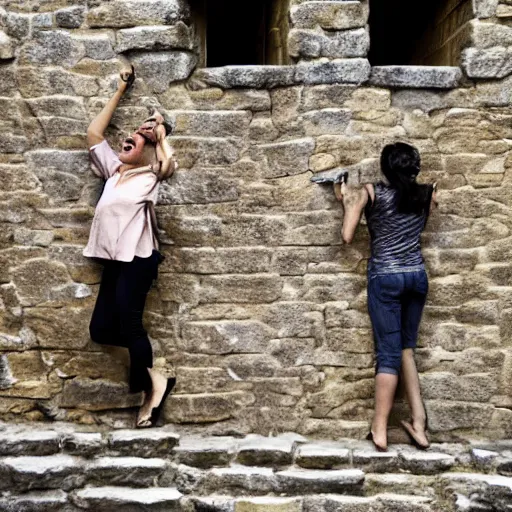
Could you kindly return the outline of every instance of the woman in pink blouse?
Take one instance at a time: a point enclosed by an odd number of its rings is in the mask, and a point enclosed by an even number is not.
[[[142,318],[147,294],[156,275],[161,258],[158,248],[154,210],[160,181],[169,178],[177,167],[172,150],[166,140],[170,128],[157,111],[134,133],[125,139],[120,152],[116,153],[104,138],[105,131],[121,98],[134,80],[133,66],[131,70],[122,73],[117,91],[90,125],[87,132],[87,139],[96,175],[106,181],[102,195],[96,207],[88,244],[83,255],[99,260],[104,266],[100,289],[90,325],[91,337],[96,343],[127,347],[130,355],[130,392],[144,392],[144,401],[137,418],[137,426],[142,428],[155,426],[165,401],[175,384],[175,379],[169,379],[152,369],[152,347],[142,323]]]

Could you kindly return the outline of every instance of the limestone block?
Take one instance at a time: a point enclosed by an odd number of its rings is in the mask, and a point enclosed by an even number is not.
[[[160,189],[159,198],[159,204],[205,204],[229,202],[238,200],[239,195],[236,187],[237,183],[233,180],[222,179],[222,173],[215,171],[193,170],[179,170],[173,174],[172,182],[163,183]]]
[[[181,348],[187,352],[192,353],[218,354],[241,353],[265,353],[269,341],[272,337],[273,331],[260,322],[250,321],[221,321],[211,322],[194,322],[188,323],[183,326],[182,333]]]
[[[324,110],[311,111],[303,115],[305,132],[307,136],[314,136],[328,134],[343,134],[347,128],[351,115],[351,111],[348,109],[322,109]]]
[[[170,83],[187,79],[196,65],[197,57],[189,53],[177,51],[163,51],[161,52],[139,52],[129,55],[129,59],[137,69],[138,74],[148,86],[153,93],[162,93],[168,88]],[[138,2],[137,5],[142,5]]]
[[[110,434],[108,440],[110,448],[117,453],[139,457],[154,457],[167,455],[177,444],[179,440],[178,434],[162,430],[157,429],[150,432],[144,432],[129,430],[118,430]]]
[[[237,499],[234,505],[234,512],[301,512],[303,511],[301,498],[287,498],[265,497],[260,497],[256,498],[243,498]]]
[[[15,284],[19,295],[21,304],[27,306],[35,305],[47,301],[51,296],[51,289],[69,282],[69,275],[63,265],[42,259],[32,259],[12,269],[10,273]]]
[[[497,394],[497,384],[493,376],[489,374],[471,374],[463,376],[458,376],[448,373],[430,373],[421,376],[422,388],[424,390],[425,398],[432,399],[440,399],[479,402],[488,403],[493,395]]]
[[[86,457],[91,457],[97,455],[104,447],[104,442],[101,433],[90,433],[75,432],[66,434],[61,438],[62,449],[68,454]]]
[[[11,489],[28,490],[41,488],[46,489],[61,489],[66,491],[83,486],[85,478],[82,472],[82,464],[74,458],[68,455],[54,455],[46,457],[33,457],[29,456],[17,457],[8,457],[2,460],[2,466],[10,472],[10,476],[12,480],[12,485]]]
[[[321,274],[317,275],[314,274],[310,275],[306,275],[304,282],[306,290],[304,297],[307,300],[322,302],[330,302],[342,299],[346,300],[359,294],[366,286],[366,279],[356,275],[346,274],[335,275]]]
[[[175,119],[175,124],[173,132],[176,135],[185,135],[207,137],[242,137],[247,135],[248,130],[251,119],[250,113],[246,112],[220,111],[207,112],[201,111],[184,111],[173,111],[168,114]]]
[[[320,172],[326,170],[333,169],[336,165],[336,159],[334,156],[327,153],[322,154],[316,154],[311,156],[309,162],[309,168],[314,172]]]
[[[166,403],[164,411],[164,415],[167,422],[178,423],[208,423],[226,420],[233,417],[237,416],[243,407],[247,406],[254,402],[254,397],[251,393],[240,391],[235,391],[228,393],[202,394],[190,395],[173,395]]]
[[[39,65],[61,66],[65,68],[71,68],[81,59],[85,56],[85,48],[80,42],[72,37],[68,32],[61,30],[43,31],[37,32],[31,40],[25,44],[20,53],[20,63],[23,65],[30,65],[41,66]]]
[[[318,32],[310,30],[296,29],[292,29],[289,34],[289,52],[292,57],[299,58],[320,58],[318,57],[337,58],[366,57],[369,49],[369,36],[367,30],[361,29],[352,30],[329,33],[330,32]]]
[[[301,367],[303,365],[304,355],[313,353],[317,341],[313,338],[281,338],[270,341],[270,352],[284,367],[297,366]]]
[[[350,98],[352,93],[357,90],[354,85],[340,84],[332,84],[330,85],[318,85],[305,87],[302,97],[301,107],[301,111],[319,110],[326,108],[339,108],[344,102]],[[352,105],[347,105],[348,108],[352,108]]]
[[[9,60],[14,58],[14,49],[11,38],[2,30],[0,33],[0,60]]]
[[[102,61],[107,61],[110,59],[115,59],[117,55],[114,51],[113,46],[113,42],[114,38],[113,34],[105,33],[94,33],[92,34],[87,34],[73,37],[75,40],[83,44],[86,58]]]
[[[372,68],[370,83],[377,86],[388,87],[427,88],[432,88],[447,89],[457,87],[462,79],[462,75],[460,69],[456,67],[450,67],[434,66],[430,67],[424,66],[377,66]]]
[[[481,18],[489,18],[493,17],[496,13],[497,8],[500,0],[473,0],[473,11],[476,17]]]
[[[29,33],[30,25],[30,17],[25,14],[21,14],[16,12],[1,10],[0,15],[2,19],[4,29],[7,35],[14,38],[18,39],[22,39],[26,37]]]
[[[37,431],[28,430],[19,432],[4,432],[0,444],[0,454],[3,456],[16,456],[23,455],[27,456],[38,455],[36,456],[53,455],[59,451],[59,443],[60,437],[58,433],[53,431]]]
[[[279,136],[279,132],[274,125],[271,118],[267,117],[253,117],[249,128],[250,132],[249,133],[250,139],[260,143],[267,142],[272,142]]]
[[[490,48],[500,46],[508,46],[512,45],[512,29],[505,25],[486,22],[482,22],[478,20],[473,20],[471,23],[471,39],[473,46],[480,48]]]
[[[0,510],[11,510],[17,508],[21,511],[39,510],[43,509],[49,512],[74,512],[74,507],[68,503],[67,494],[61,490],[56,490],[52,491],[34,491],[13,497],[0,500]]]
[[[24,165],[16,165],[0,164],[0,189],[5,192],[14,192],[20,190],[35,190],[40,186],[39,181],[35,175]]]
[[[249,303],[264,303],[276,301],[280,297],[281,293],[282,284],[279,276],[271,274],[254,274],[252,275],[230,275],[206,276],[202,281],[201,285],[202,291],[200,300],[204,303],[207,302],[226,302]]]
[[[186,21],[190,14],[187,3],[182,0],[146,0],[142,1],[128,0],[115,0],[113,1],[91,9],[88,13],[87,19],[89,26],[93,28],[110,27],[116,28],[133,27],[140,25],[172,25],[180,21]]]
[[[128,487],[90,487],[77,492],[76,499],[81,505],[99,512],[107,512],[118,509],[129,510],[145,510],[177,511],[181,508],[179,504],[182,494],[175,489],[170,487],[164,488],[157,488],[135,489]]]
[[[309,158],[314,149],[315,144],[312,138],[303,139],[260,145],[257,150],[267,159],[268,170],[266,177],[271,178],[299,174],[305,172],[308,168]]]
[[[180,168],[190,168],[194,166],[221,166],[234,163],[239,159],[241,144],[235,140],[222,137],[202,137],[174,136],[169,139],[170,143],[175,152]]]
[[[177,49],[192,50],[193,42],[190,28],[184,23],[180,21],[171,26],[139,26],[132,28],[122,29],[117,32],[116,45],[116,51],[120,53],[132,50],[173,50]]]
[[[78,408],[91,411],[97,411],[113,409],[135,407],[141,404],[141,399],[140,394],[128,394],[128,388],[127,384],[121,383],[116,383],[101,379],[94,380],[86,378],[77,378],[65,381],[63,391],[60,397],[60,406],[64,408]]]
[[[22,96],[27,97],[47,96],[49,91],[56,95],[60,94],[74,96],[74,95],[88,97],[95,96],[98,92],[98,85],[96,77],[70,72],[60,68],[42,68],[38,66],[22,66],[17,69],[16,75]]]
[[[326,346],[329,350],[338,351],[343,351],[357,353],[371,353],[373,346],[373,339],[371,329],[365,328],[337,328],[335,329],[328,329],[326,337]]]
[[[100,282],[102,267],[98,263],[94,262],[90,259],[83,256],[83,246],[71,244],[53,244],[49,250],[49,255],[51,259],[59,262],[65,264],[70,275],[73,280],[80,283],[92,284],[96,284]]]
[[[229,494],[242,492],[259,495],[260,494],[266,494],[274,491],[277,485],[275,475],[271,468],[250,467],[240,466],[232,466],[228,468],[213,468],[208,474],[205,484],[207,488],[216,493]]]
[[[303,88],[303,86],[297,86],[295,87],[279,88],[271,91],[271,99],[272,105],[271,114],[272,122],[280,132],[297,133],[297,136],[302,136],[303,132],[299,115],[299,110]]]
[[[305,493],[357,493],[364,480],[364,473],[358,469],[335,470],[330,471],[318,470],[292,469],[278,472],[277,471],[276,476],[280,491],[291,494],[296,492]]]
[[[201,274],[246,273],[261,273],[269,271],[271,251],[268,249],[259,247],[249,248],[176,248],[164,253],[168,260],[164,261],[162,271],[170,266],[171,271],[175,272]]]
[[[4,97],[10,97],[14,96],[16,90],[13,85],[15,78],[15,70],[14,66],[9,64],[3,63],[1,68],[0,79],[0,94]]]
[[[390,109],[391,105],[391,92],[385,89],[371,88],[366,88],[357,88],[353,90],[349,98],[344,101],[344,106],[354,111],[363,111],[367,110],[380,111],[386,111]]]
[[[280,466],[286,466],[292,464],[292,452],[295,444],[292,440],[288,439],[265,437],[257,435],[249,435],[244,440],[239,443],[237,456],[236,457],[236,462],[249,466],[269,466],[273,467]]]
[[[263,316],[265,323],[276,330],[277,337],[281,338],[304,337],[312,337],[316,334],[323,319],[321,314],[315,304],[304,302],[280,302],[273,305],[269,306]]]
[[[76,6],[60,9],[55,12],[55,19],[57,26],[64,28],[73,29],[79,28],[84,21],[86,13],[86,7],[78,5]]]
[[[353,465],[367,472],[376,473],[392,473],[397,471],[399,466],[399,456],[398,452],[392,449],[385,452],[376,452],[371,446],[355,449],[352,454],[352,461]]]
[[[504,78],[512,73],[512,49],[499,46],[484,49],[472,48],[468,48],[462,51],[462,66],[469,78]]]
[[[204,110],[249,110],[253,112],[258,112],[269,111],[271,107],[270,96],[269,91],[265,90],[241,89],[225,90],[210,88],[202,91],[190,91],[190,97],[195,107]],[[183,108],[183,105],[176,105],[168,108]]]
[[[193,80],[203,83],[209,86],[216,87],[223,89],[228,89],[236,87],[244,88],[269,89],[294,85],[301,81],[296,76],[296,70],[295,66],[259,66],[247,65],[245,66],[228,66],[217,68],[205,68],[196,70],[193,76]]]
[[[232,437],[213,437],[209,438],[186,436],[172,452],[176,454],[178,463],[200,468],[208,468],[216,466],[223,466],[228,465],[233,458],[238,446],[238,440]]]
[[[326,441],[315,443],[308,443],[298,447],[295,456],[295,463],[302,468],[311,469],[331,469],[346,466],[350,463],[350,450],[346,448],[346,444],[339,442]]]
[[[358,58],[352,59],[336,59],[329,61],[320,60],[312,63],[304,62],[300,62],[297,67],[297,73],[306,85],[327,84],[340,84],[349,83],[360,84],[365,82],[369,79],[371,70],[369,62],[366,59]]]
[[[460,429],[482,430],[486,428],[491,419],[494,407],[489,404],[477,404],[465,402],[459,402],[439,400],[428,400],[427,405],[430,427],[433,432],[445,432]]]
[[[509,5],[505,5],[501,4],[497,6],[496,15],[499,19],[506,19],[512,17],[512,7]]]
[[[455,465],[456,461],[455,457],[444,453],[428,452],[424,453],[418,452],[411,452],[403,451],[400,454],[404,468],[416,474],[437,474],[440,472],[449,470]]]
[[[342,2],[330,1],[324,1],[320,2],[306,2],[292,7],[290,12],[292,24],[296,28],[314,28],[318,26],[324,29],[333,30],[343,30],[355,28],[364,27],[367,21],[367,14],[361,2],[357,1],[346,1]]]
[[[306,496],[304,502],[304,512],[327,512],[333,510],[346,510],[352,512],[370,512],[376,510],[381,510],[377,500],[375,497],[361,497],[353,496],[331,495],[326,495],[322,496]]]
[[[149,487],[162,475],[167,467],[166,461],[161,458],[142,458],[131,456],[125,457],[99,457],[86,464],[84,469],[88,483],[98,485]]]
[[[346,329],[356,328],[359,329],[371,329],[371,324],[369,316],[366,312],[363,313],[356,310],[348,309],[348,304],[345,300],[340,302],[335,302],[327,304],[325,310],[325,324],[327,328],[331,328],[338,327]]]

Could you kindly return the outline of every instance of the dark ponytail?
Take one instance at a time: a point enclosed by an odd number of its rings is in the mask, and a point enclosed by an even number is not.
[[[429,213],[431,199],[433,191],[433,186],[418,184],[416,178],[420,171],[420,156],[418,150],[411,145],[399,142],[385,146],[381,155],[381,170],[388,180],[391,187],[397,190],[397,208],[399,213],[412,214],[420,215]]]

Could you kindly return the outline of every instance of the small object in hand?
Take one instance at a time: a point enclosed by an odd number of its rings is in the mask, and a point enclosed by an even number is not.
[[[347,183],[348,179],[348,171],[343,171],[336,175],[322,176],[313,176],[310,180],[311,182],[319,184],[330,183]]]
[[[133,65],[131,65],[131,72],[127,72],[121,73],[121,80],[122,80],[127,84],[126,87],[126,91],[130,89],[133,84],[135,80],[135,70]]]

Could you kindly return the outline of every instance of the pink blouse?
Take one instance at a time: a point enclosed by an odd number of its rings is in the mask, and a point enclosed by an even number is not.
[[[151,256],[153,249],[158,249],[158,243],[155,235],[156,225],[154,214],[154,206],[157,200],[159,184],[157,177],[150,166],[133,169],[120,173],[119,168],[122,163],[107,141],[102,142],[90,148],[91,159],[96,169],[93,173],[106,180],[104,189],[95,211],[88,243],[84,251],[83,256],[129,262],[136,256],[144,258]]]

